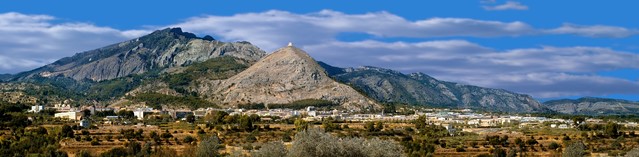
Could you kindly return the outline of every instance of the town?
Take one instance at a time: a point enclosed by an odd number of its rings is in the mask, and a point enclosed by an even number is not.
[[[115,114],[125,111],[132,112],[136,119],[141,121],[153,117],[169,116],[178,121],[185,121],[189,115],[194,116],[195,119],[199,119],[215,111],[220,111],[228,113],[230,115],[256,115],[262,117],[261,121],[273,121],[272,117],[277,117],[277,119],[287,119],[295,117],[300,117],[306,121],[321,121],[326,118],[330,118],[337,120],[355,122],[378,121],[401,122],[409,122],[416,119],[420,116],[424,116],[428,119],[427,123],[446,127],[451,132],[458,131],[475,132],[482,129],[475,128],[501,128],[505,126],[524,128],[541,128],[546,127],[562,129],[567,129],[574,128],[580,124],[604,124],[608,122],[602,119],[592,118],[584,119],[584,121],[576,122],[572,119],[565,119],[529,116],[488,113],[477,113],[470,109],[461,109],[457,110],[449,109],[439,109],[417,108],[413,107],[412,114],[380,113],[375,114],[371,113],[365,114],[342,111],[336,109],[328,110],[318,110],[313,106],[309,106],[303,109],[296,110],[284,108],[282,109],[234,109],[200,108],[195,110],[183,109],[155,109],[147,107],[139,108],[122,108],[118,109],[107,107],[97,107],[93,105],[78,107],[70,107],[69,105],[57,104],[51,107],[45,107],[41,105],[32,106],[30,112],[39,112],[46,109],[52,109],[60,113],[55,113],[54,117],[75,122],[84,127],[90,125],[88,120],[84,120],[85,112],[92,116],[98,112],[108,112],[113,114],[105,116],[102,120],[95,120],[102,125],[107,124],[113,124],[114,120],[123,119]],[[626,127],[634,128],[638,126],[637,122],[629,121],[611,121]],[[124,124],[131,124],[130,121]]]

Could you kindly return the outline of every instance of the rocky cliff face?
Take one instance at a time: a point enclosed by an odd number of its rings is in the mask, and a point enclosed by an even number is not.
[[[499,89],[492,89],[441,81],[422,73],[415,73],[406,75],[396,71],[381,68],[371,67],[350,68],[344,69],[339,68],[320,63],[324,68],[328,69],[331,76],[341,82],[347,83],[361,90],[373,98],[381,102],[431,106],[453,108],[470,108],[491,111],[514,112],[545,112],[549,110],[531,97],[527,95],[519,94]]]
[[[202,93],[212,101],[227,104],[249,104],[254,103],[275,104],[273,103],[282,104],[305,99],[315,99],[328,100],[339,104],[348,109],[360,110],[361,109],[379,109],[380,105],[360,94],[355,90],[348,86],[337,82],[330,78],[322,67],[305,52],[295,47],[290,46],[282,48],[267,56],[242,72],[226,80],[213,80],[205,82],[199,87],[199,92]]]
[[[217,41],[209,36],[202,38],[198,38],[193,33],[184,32],[179,28],[167,28],[167,29],[156,31],[148,35],[135,39],[112,45],[102,48],[77,54],[71,57],[64,58],[53,63],[31,71],[18,74],[14,78],[14,80],[26,79],[35,76],[51,77],[58,76],[68,77],[77,80],[85,80],[102,81],[134,74],[139,74],[154,70],[158,70],[187,65],[196,62],[201,62],[213,58],[221,56],[230,56],[243,59],[250,61],[256,61],[263,57],[266,53],[263,51],[247,42],[240,42],[228,43]]]
[[[639,114],[639,102],[634,102],[625,100],[611,99],[587,97],[574,100],[569,99],[553,100],[545,102],[544,105],[555,111],[568,114],[593,115],[635,115]]]

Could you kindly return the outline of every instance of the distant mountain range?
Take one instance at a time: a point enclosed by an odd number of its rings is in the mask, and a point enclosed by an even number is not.
[[[575,100],[571,99],[552,100],[543,103],[549,108],[553,110],[558,112],[567,114],[590,115],[635,115],[639,114],[639,102],[635,102],[626,100],[614,99],[601,98],[587,97],[583,97]]]
[[[316,61],[305,52],[293,46],[284,47],[270,54],[247,42],[220,42],[209,36],[199,37],[178,28],[168,28],[131,40],[74,55],[36,69],[14,75],[0,75],[0,79],[7,82],[0,85],[11,88],[0,90],[0,92],[21,92],[39,99],[39,103],[72,99],[79,103],[98,103],[116,105],[142,103],[172,107],[199,107],[203,104],[211,106],[226,107],[255,104],[285,104],[298,101],[326,101],[340,105],[343,109],[373,111],[381,109],[383,104],[401,104],[448,108],[468,108],[486,111],[507,112],[559,112],[580,114],[584,112],[569,112],[567,100],[549,101],[543,105],[528,95],[520,94],[500,89],[494,89],[437,80],[423,73],[404,74],[396,71],[376,67],[340,68]],[[621,105],[628,110],[619,113],[633,114],[632,105]],[[572,103],[579,107],[584,103]]]
[[[512,112],[545,112],[550,111],[530,96],[507,91],[507,90],[486,88],[449,82],[441,81],[422,73],[405,74],[392,70],[374,67],[346,68],[338,68],[322,63],[320,64],[329,70],[329,74],[337,80],[351,85],[378,101],[386,103],[393,103],[451,108],[468,108],[489,111]]]

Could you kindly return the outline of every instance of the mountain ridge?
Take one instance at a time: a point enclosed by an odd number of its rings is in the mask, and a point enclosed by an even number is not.
[[[211,58],[222,56],[232,56],[252,61],[256,61],[265,55],[265,52],[247,42],[239,42],[227,43],[218,41],[209,36],[200,38],[191,33],[184,32],[179,28],[166,28],[168,29],[158,30],[150,34],[134,39],[110,45],[105,47],[78,53],[70,57],[66,57],[44,66],[30,71],[20,73],[14,76],[11,80],[24,80],[38,75],[43,77],[62,76],[72,78],[79,81],[84,80],[99,81],[112,79],[127,76],[133,74],[139,74],[153,70],[171,68],[190,64],[194,62],[201,62]]]
[[[121,99],[128,94],[152,92],[174,96],[188,96],[228,105],[237,105],[254,103],[275,104],[285,104],[296,100],[309,99],[329,100],[349,108],[379,109],[380,103],[391,104],[403,104],[452,108],[467,108],[490,111],[505,112],[551,112],[549,105],[543,105],[528,95],[516,93],[501,89],[493,89],[438,80],[424,73],[415,73],[405,74],[394,70],[370,66],[363,66],[356,68],[345,68],[335,67],[314,59],[303,50],[293,47],[285,47],[267,56],[267,53],[246,41],[234,42],[220,42],[210,36],[198,37],[192,33],[184,32],[179,28],[166,28],[138,38],[75,54],[39,68],[13,75],[0,75],[0,80],[8,84],[25,82],[35,86],[43,85],[45,91],[31,91],[27,94],[47,93],[52,90],[65,90],[56,93],[55,98],[46,98],[52,100],[65,100],[64,96],[73,95],[69,98],[81,98],[108,101]],[[284,57],[267,57],[280,55]],[[280,51],[287,51],[284,53],[275,53]]]
[[[590,97],[582,97],[584,98],[572,99],[567,99],[551,100],[544,102],[544,105],[558,112],[567,114],[588,115],[639,115],[639,102],[619,99],[604,98]]]
[[[383,68],[368,66],[363,66],[356,68],[340,68],[331,66],[325,63],[320,63],[325,69],[329,69],[331,76],[337,80],[351,85],[362,90],[377,101],[388,103],[399,103],[424,106],[455,108],[468,108],[481,110],[507,112],[549,112],[550,110],[528,95],[516,93],[501,89],[486,88],[443,81],[438,80],[423,73],[418,73],[404,74],[398,71]]]

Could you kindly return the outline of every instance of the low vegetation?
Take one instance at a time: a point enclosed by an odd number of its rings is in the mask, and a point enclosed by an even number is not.
[[[326,100],[314,99],[303,99],[305,100],[300,100],[289,103],[283,104],[267,104],[269,105],[261,104],[253,104],[239,105],[240,108],[251,109],[264,109],[268,106],[269,109],[286,108],[298,110],[296,109],[303,109],[307,107],[312,106],[319,108],[327,108],[331,107],[340,106],[339,105],[331,101]]]
[[[161,109],[162,105],[179,106],[187,107],[193,109],[211,107],[215,107],[216,105],[210,102],[195,96],[175,96],[163,94],[155,93],[141,93],[134,96],[127,96],[126,98],[135,102],[145,102],[147,106],[157,109]]]

